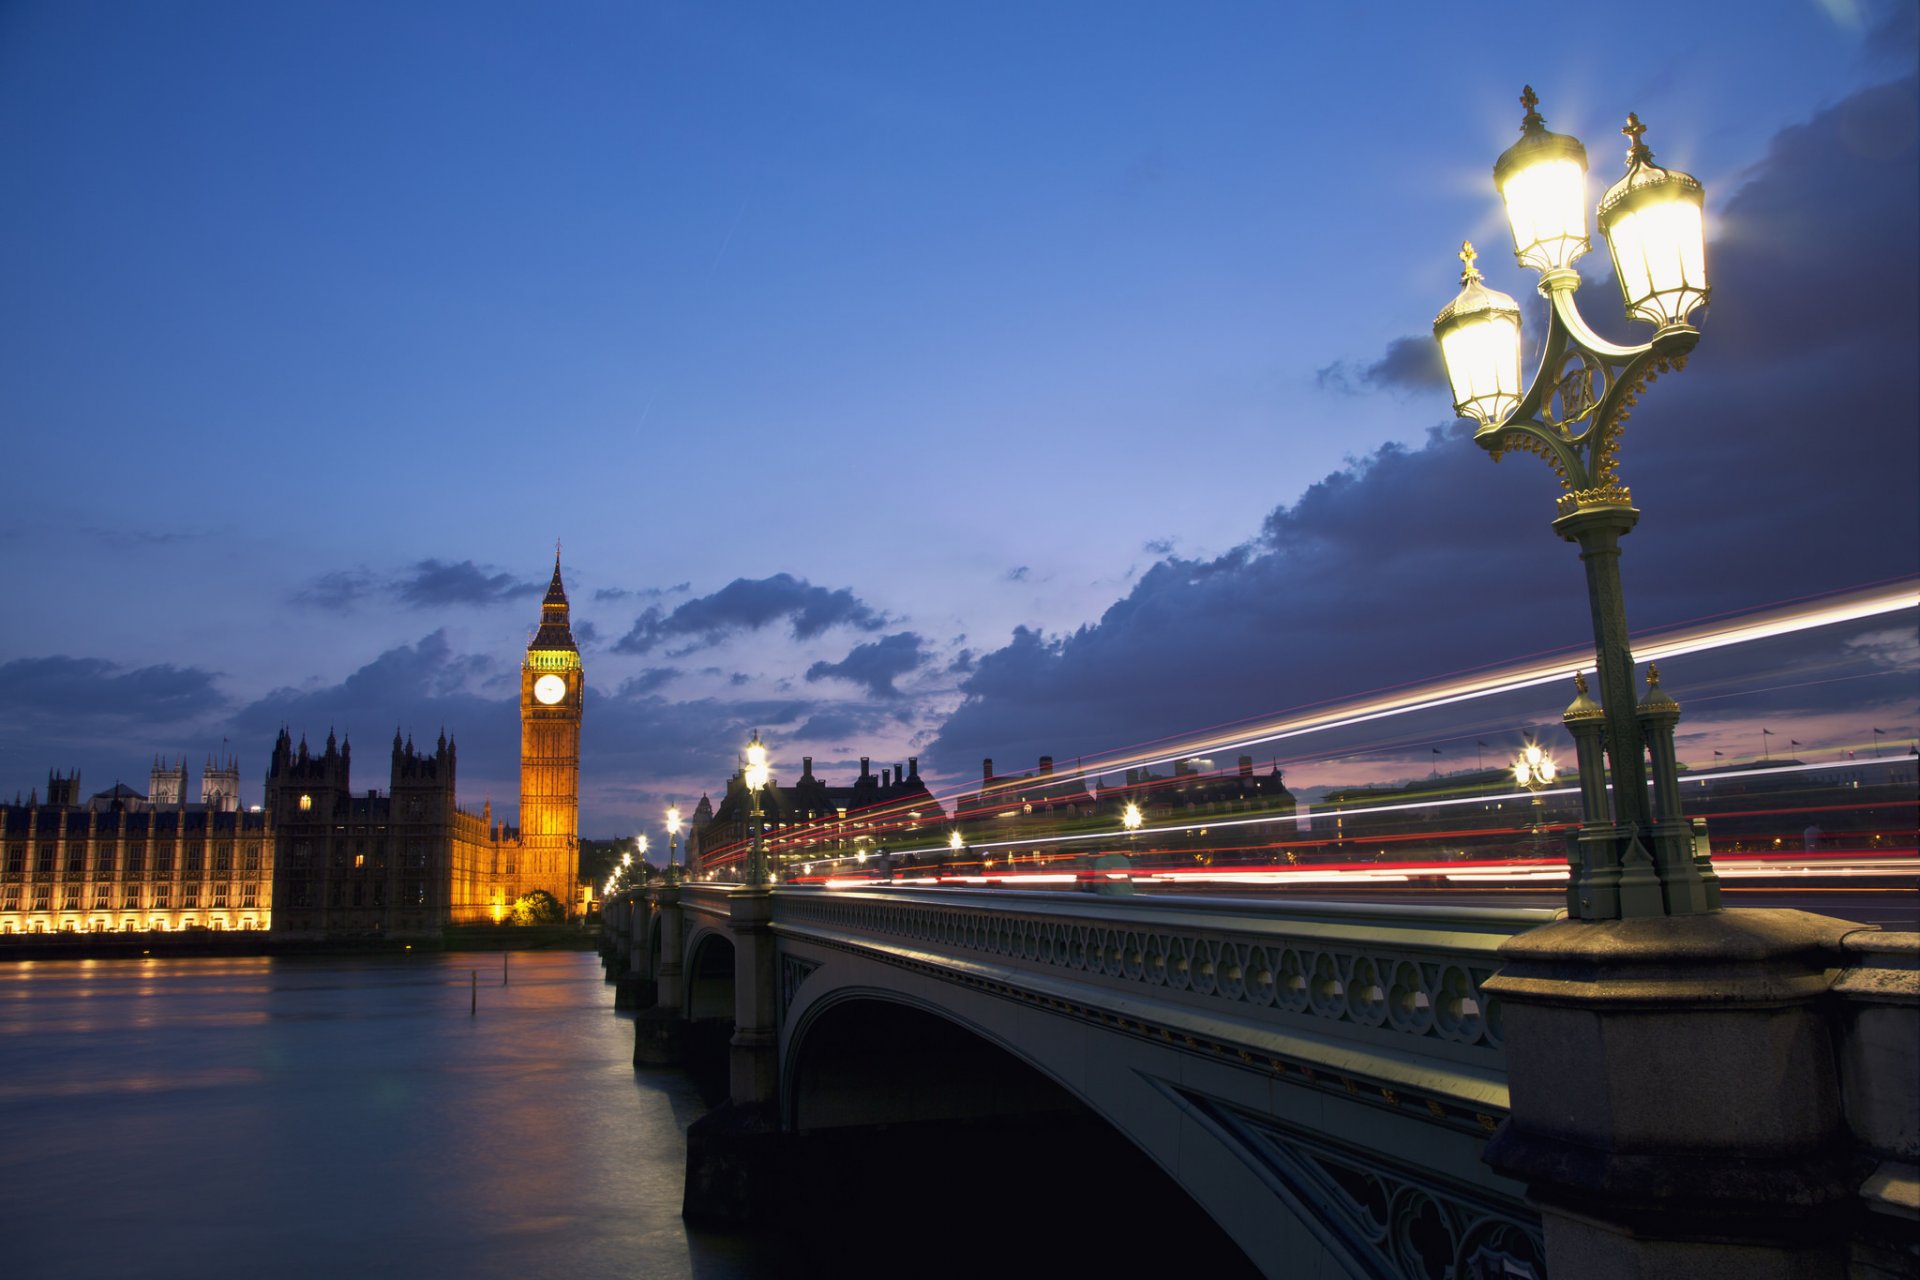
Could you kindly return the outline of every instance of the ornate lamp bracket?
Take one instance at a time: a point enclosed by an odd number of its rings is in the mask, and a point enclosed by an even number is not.
[[[1575,297],[1581,281],[1576,269],[1568,268],[1542,274],[1540,289],[1551,305],[1549,328],[1537,369],[1520,403],[1503,423],[1482,425],[1474,438],[1497,461],[1509,449],[1533,454],[1550,464],[1562,486],[1557,515],[1607,508],[1631,510],[1631,493],[1618,477],[1619,435],[1642,391],[1663,373],[1681,369],[1700,334],[1690,326],[1670,326],[1649,342],[1631,347],[1614,344],[1595,333],[1580,315]]]

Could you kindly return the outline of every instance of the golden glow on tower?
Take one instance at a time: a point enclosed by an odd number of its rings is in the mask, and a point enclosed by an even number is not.
[[[552,579],[542,605],[539,629],[528,648],[522,671],[521,713],[522,733],[519,818],[522,846],[515,883],[509,886],[509,901],[538,888],[565,905],[574,902],[578,855],[579,743],[585,677],[570,627],[570,611],[557,554]]]

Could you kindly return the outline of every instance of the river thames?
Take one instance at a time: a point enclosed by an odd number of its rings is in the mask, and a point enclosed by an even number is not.
[[[688,1232],[680,1217],[686,1127],[705,1107],[682,1074],[632,1069],[632,1019],[615,1014],[594,954],[537,952],[332,958],[212,958],[18,962],[0,966],[0,1208],[6,1275],[18,1278],[225,1276],[723,1277],[777,1274],[785,1269],[749,1241]]]

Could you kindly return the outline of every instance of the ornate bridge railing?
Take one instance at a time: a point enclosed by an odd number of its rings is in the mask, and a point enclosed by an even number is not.
[[[1507,1108],[1500,1002],[1483,991],[1503,942],[1562,914],[1551,910],[1336,904],[1299,905],[1250,900],[878,888],[856,891],[780,890],[773,929],[781,938],[858,951],[960,981],[1075,1010],[1185,1048],[1229,1056],[1280,1074],[1294,1072],[1348,1091],[1412,1089],[1436,1115],[1464,1107],[1484,1130]],[[786,997],[802,975],[787,965],[780,984]]]

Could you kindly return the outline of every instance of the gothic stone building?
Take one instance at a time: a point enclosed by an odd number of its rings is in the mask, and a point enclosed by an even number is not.
[[[456,807],[456,748],[443,734],[430,754],[395,733],[386,794],[352,789],[351,746],[332,737],[318,753],[283,729],[272,750],[262,807],[241,811],[237,761],[207,762],[198,803],[188,803],[186,765],[155,762],[147,796],[121,785],[81,802],[78,775],[52,774],[45,804],[37,796],[0,807],[0,933],[265,929],[295,937],[361,936],[429,937],[447,925],[501,920],[521,896],[537,889],[572,907],[578,854],[579,737],[584,678],[557,556],[539,628],[522,667],[521,831],[494,822],[489,802],[478,815]]]

